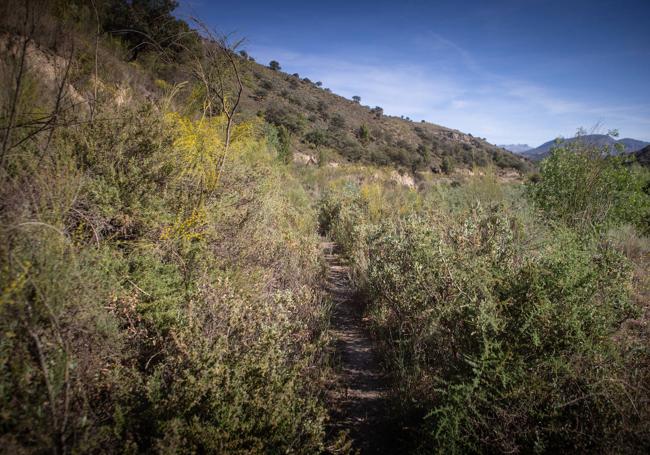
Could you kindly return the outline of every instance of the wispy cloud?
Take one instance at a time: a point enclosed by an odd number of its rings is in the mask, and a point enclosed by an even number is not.
[[[441,74],[436,75],[428,73],[422,66],[403,64],[387,64],[377,61],[365,61],[361,62],[327,56],[309,56],[289,51],[265,47],[257,47],[250,50],[263,61],[274,59],[279,60],[287,71],[296,72],[316,80],[322,80],[325,86],[331,88],[334,92],[347,97],[359,95],[365,104],[378,105],[383,107],[387,113],[398,115],[404,114],[414,117],[426,115],[433,109],[443,106],[464,93],[462,86],[451,77]]]
[[[415,45],[428,50],[435,65],[408,64],[397,61],[388,62],[380,56],[366,53],[361,57],[350,52],[346,55],[306,55],[292,51],[263,46],[253,46],[250,51],[262,61],[279,60],[287,71],[296,72],[315,80],[321,80],[336,93],[348,97],[360,95],[364,104],[382,106],[387,113],[394,115],[405,115],[417,120],[423,119],[481,136],[495,143],[527,142],[536,145],[559,135],[570,135],[580,126],[589,127],[596,124],[621,129],[622,134],[648,140],[650,136],[650,109],[637,106],[612,106],[583,101],[560,95],[548,88],[530,81],[514,79],[485,69],[472,54],[458,44],[440,35],[429,33],[414,39]]]

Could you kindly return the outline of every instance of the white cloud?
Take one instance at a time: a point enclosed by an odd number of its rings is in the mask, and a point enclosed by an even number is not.
[[[438,35],[429,34],[417,40],[418,45],[430,48],[434,54],[446,59],[446,63],[433,73],[421,64],[407,64],[385,60],[366,53],[362,56],[305,55],[291,51],[262,46],[252,46],[250,51],[261,63],[277,59],[288,73],[297,72],[315,81],[320,80],[335,93],[350,98],[355,95],[361,96],[363,104],[381,106],[387,114],[408,116],[416,120],[422,119],[484,137],[494,143],[528,143],[534,146],[560,135],[570,136],[581,126],[588,128],[599,123],[605,128],[618,128],[623,136],[650,140],[650,108],[634,106],[611,106],[574,100],[558,95],[549,89],[530,82],[509,78],[484,70],[470,54],[460,46]]]
[[[460,99],[455,99],[457,100],[452,100],[451,105],[452,109],[463,109],[468,107],[472,104],[466,100]]]

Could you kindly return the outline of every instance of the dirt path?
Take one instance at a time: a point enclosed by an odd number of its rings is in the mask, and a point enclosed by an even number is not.
[[[374,350],[374,346],[364,327],[360,307],[354,300],[354,293],[348,274],[349,269],[336,251],[335,244],[326,241],[322,246],[328,266],[327,289],[333,300],[334,305],[332,317],[331,333],[335,343],[338,376],[337,385],[331,392],[332,416],[331,432],[335,434],[342,430],[348,431],[353,443],[353,448],[363,454],[390,453],[393,442],[390,437],[388,409],[386,399],[385,381]]]

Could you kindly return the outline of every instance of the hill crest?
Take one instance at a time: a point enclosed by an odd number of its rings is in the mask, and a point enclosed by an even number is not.
[[[624,138],[618,140],[606,134],[592,134],[590,135],[583,135],[566,139],[558,138],[548,141],[537,147],[521,153],[521,155],[526,157],[534,161],[541,160],[550,154],[551,149],[557,145],[559,141],[563,143],[572,143],[577,141],[581,141],[593,145],[610,148],[612,153],[618,153],[617,148],[618,143],[623,147],[623,153],[634,153],[646,146],[650,145],[650,143],[636,139]]]

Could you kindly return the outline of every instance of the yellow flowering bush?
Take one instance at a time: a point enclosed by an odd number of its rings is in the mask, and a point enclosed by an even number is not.
[[[166,114],[166,119],[169,126],[174,129],[175,136],[172,159],[180,170],[180,174],[183,178],[194,179],[207,189],[216,188],[219,172],[219,166],[224,155],[225,142],[222,138],[225,125],[225,117],[203,117],[198,120],[193,120],[174,112]]]
[[[174,137],[172,160],[172,164],[179,168],[181,178],[191,180],[200,185],[204,189],[210,191],[216,189],[226,158],[226,135],[227,119],[225,115],[210,117],[203,116],[195,120],[175,112],[169,112],[165,117],[167,125],[172,129]],[[250,145],[256,143],[260,125],[258,120],[254,120],[235,124],[232,126],[230,147],[228,153],[238,155]]]
[[[202,239],[204,230],[207,224],[207,214],[205,208],[202,207],[197,209],[192,210],[191,214],[187,217],[180,215],[177,216],[173,224],[165,227],[162,231],[160,236],[161,240],[171,240],[176,239],[189,241]]]

